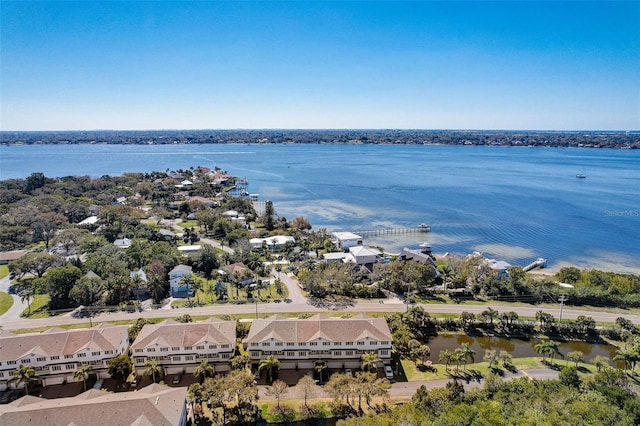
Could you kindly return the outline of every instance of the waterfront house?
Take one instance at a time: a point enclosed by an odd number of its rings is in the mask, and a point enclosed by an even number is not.
[[[58,328],[53,328],[41,333],[16,335],[9,333],[3,333],[0,337],[0,391],[6,390],[9,386],[7,382],[20,364],[29,365],[35,369],[43,386],[75,381],[73,374],[81,364],[89,364],[99,378],[109,378],[107,371],[109,360],[126,351],[128,347],[128,326],[116,326],[105,324],[100,324],[90,329],[76,329],[66,330]],[[18,387],[24,387],[22,382]]]
[[[329,252],[331,253],[327,253],[323,254],[323,258],[325,262],[330,263],[338,263],[345,262],[348,256],[348,253],[340,252]]]
[[[206,321],[190,323],[181,323],[171,320],[166,320],[156,324],[145,324],[131,347],[135,367],[143,369],[146,362],[152,359],[158,361],[162,366],[166,374],[193,373],[194,369],[203,360],[207,360],[218,372],[230,370],[229,361],[233,356],[235,351],[236,331],[236,322],[220,320],[216,318],[212,318]]]
[[[508,270],[512,265],[505,261],[500,261],[493,259],[486,259],[486,262],[490,269],[491,269],[495,272],[497,279],[504,279],[508,278]]]
[[[339,249],[346,250],[354,246],[363,244],[363,238],[356,234],[349,232],[332,232],[332,241]]]
[[[171,293],[172,297],[187,297],[188,293],[190,296],[193,290],[189,287],[182,285],[182,278],[187,275],[192,275],[192,267],[184,264],[180,264],[173,268],[169,273],[169,277]]]
[[[328,368],[359,368],[362,354],[374,351],[382,361],[379,367],[390,364],[391,358],[392,336],[385,318],[373,318],[362,314],[349,318],[340,318],[317,315],[306,319],[288,318],[276,315],[263,319],[255,319],[244,342],[249,352],[252,363],[257,364],[269,355],[274,355],[280,362],[280,369],[292,369],[297,368],[310,369],[319,363],[326,363]]]
[[[29,395],[21,398],[9,404],[0,406],[0,425],[57,426],[79,425],[108,426],[116,424],[146,426],[185,426],[187,422],[186,395],[188,391],[187,387],[172,387],[156,384],[152,384],[134,392],[108,392],[92,389],[74,397],[45,399]]]
[[[358,245],[359,246],[355,246],[349,247],[349,252],[346,257],[345,261],[355,263],[359,265],[364,265],[376,263],[382,254],[379,250],[371,247]]]

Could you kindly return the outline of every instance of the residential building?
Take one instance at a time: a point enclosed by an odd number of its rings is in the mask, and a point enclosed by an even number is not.
[[[114,241],[114,245],[120,248],[125,249],[132,245],[132,240],[128,238],[123,238],[121,239],[117,239]]]
[[[187,256],[191,254],[197,253],[202,247],[201,245],[186,245],[184,246],[178,246],[178,250],[183,256]]]
[[[355,263],[359,265],[364,265],[376,263],[378,259],[382,254],[379,250],[366,246],[359,245],[355,246],[349,247],[349,252],[347,258],[344,260]]]
[[[254,283],[255,279],[253,273],[247,266],[242,263],[234,263],[228,265],[222,266],[219,271],[220,275],[222,275],[225,281],[230,282],[237,276],[240,281],[242,287],[248,286]]]
[[[90,329],[76,329],[66,330],[58,328],[52,328],[45,332],[36,334],[19,334],[3,333],[0,337],[0,390],[5,390],[9,387],[8,382],[19,365],[24,364],[34,368],[41,381],[43,386],[58,384],[75,381],[73,374],[81,364],[89,364],[99,378],[109,378],[107,371],[109,360],[126,351],[129,345],[127,326],[114,326],[106,324],[100,324]],[[19,383],[18,388],[25,385]]]
[[[0,252],[0,265],[4,265],[9,263],[20,258],[29,252],[25,250],[17,250],[15,251],[10,251]]]
[[[187,422],[186,395],[188,391],[188,387],[169,387],[153,383],[135,392],[108,392],[92,389],[74,397],[51,399],[45,399],[32,396],[25,396],[9,404],[0,406],[0,424],[8,425],[53,426],[84,425],[100,426],[123,425],[154,426],[185,426]]]
[[[190,266],[181,264],[173,268],[169,273],[169,277],[171,293],[172,297],[185,297],[193,291],[190,287],[182,285],[182,278],[187,275],[192,275],[192,267]]]
[[[197,365],[203,360],[207,360],[215,367],[216,371],[229,371],[229,359],[234,356],[236,337],[236,322],[212,318],[206,321],[193,323],[181,323],[171,320],[166,320],[157,324],[146,324],[142,329],[136,339],[131,346],[135,367],[143,369],[146,361],[152,359],[158,361],[165,370],[165,374],[192,373]]]
[[[332,241],[339,249],[346,250],[350,247],[363,244],[363,238],[356,234],[349,232],[332,232]]]
[[[286,243],[295,243],[295,238],[292,236],[281,235],[278,235],[265,238],[256,238],[250,239],[250,244],[252,248],[261,248],[264,242],[269,250],[276,251],[280,250]]]
[[[316,315],[307,319],[286,318],[277,315],[264,319],[254,319],[245,343],[253,364],[273,354],[280,362],[280,368],[285,369],[300,368],[307,369],[312,368],[318,363],[326,363],[328,368],[359,368],[362,354],[374,351],[386,366],[391,360],[392,335],[384,318],[372,318],[362,314],[349,318],[339,318]]]

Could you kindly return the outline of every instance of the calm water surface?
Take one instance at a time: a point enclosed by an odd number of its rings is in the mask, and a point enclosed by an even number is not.
[[[475,351],[475,362],[481,362],[486,350],[491,349],[499,352],[504,350],[511,354],[513,358],[534,357],[539,356],[535,350],[535,346],[544,340],[538,339],[523,340],[519,339],[507,339],[495,337],[473,337],[465,335],[439,335],[430,339],[428,344],[431,350],[431,354],[429,358],[434,362],[438,362],[440,351],[447,350],[453,351],[461,346],[462,343],[468,343],[471,349]],[[611,361],[615,356],[618,348],[612,345],[606,344],[596,344],[579,341],[567,341],[559,343],[559,351],[563,355],[555,359],[564,359],[568,353],[574,351],[579,351],[583,353],[582,359],[586,362],[599,355],[608,357]],[[613,362],[618,367],[622,367],[621,363]]]
[[[124,172],[188,168],[192,166],[218,167],[250,180],[249,191],[274,202],[277,213],[290,219],[300,215],[308,218],[316,229],[323,227],[329,230],[359,230],[416,226],[422,222],[431,224],[432,233],[366,239],[365,243],[383,246],[387,251],[396,252],[406,246],[415,248],[426,239],[438,253],[480,251],[490,256],[523,266],[541,255],[555,268],[569,264],[619,271],[640,272],[640,151],[596,149],[521,148],[431,146],[319,145],[248,145],[53,145],[0,147],[0,178],[22,178],[37,170],[50,177],[74,175],[118,175]],[[587,179],[576,179],[578,173],[587,174]]]

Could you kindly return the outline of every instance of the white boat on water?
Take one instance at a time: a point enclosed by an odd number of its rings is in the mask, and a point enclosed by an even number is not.
[[[586,177],[586,175],[584,174],[576,174],[576,178],[583,179],[587,178]]]
[[[418,227],[421,232],[429,232],[430,230],[430,226],[424,223],[421,223]]]

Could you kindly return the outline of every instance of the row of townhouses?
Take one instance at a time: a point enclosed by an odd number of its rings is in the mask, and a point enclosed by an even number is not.
[[[128,327],[101,324],[89,329],[51,329],[44,333],[15,335],[5,331],[0,334],[0,392],[17,385],[8,383],[20,363],[34,367],[43,386],[75,381],[72,375],[81,364],[89,364],[99,378],[108,378],[108,361],[121,353],[132,353],[135,368],[142,369],[148,360],[156,360],[163,366],[165,374],[192,373],[202,360],[207,360],[219,373],[230,370],[229,362],[236,350],[236,322],[212,318],[203,322],[181,323],[170,320],[144,326],[133,343],[128,345]],[[361,314],[350,318],[335,318],[319,315],[304,319],[295,319],[278,316],[254,320],[248,335],[243,342],[255,367],[261,360],[272,354],[280,360],[282,369],[301,369],[312,368],[319,363],[326,363],[328,368],[359,368],[362,353],[375,352],[381,360],[380,366],[390,363],[392,336],[384,318],[372,318]]]

